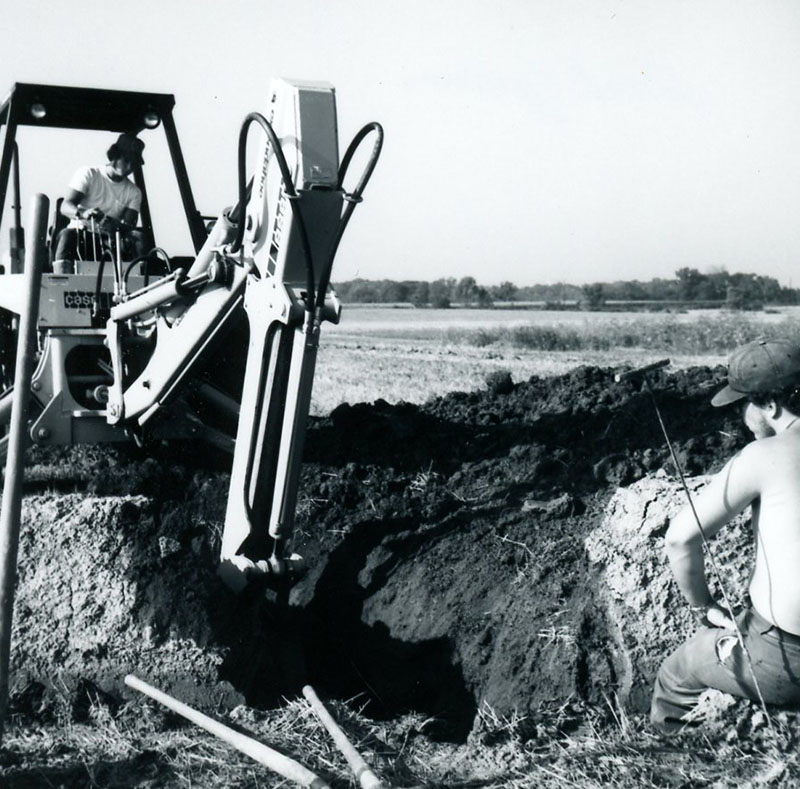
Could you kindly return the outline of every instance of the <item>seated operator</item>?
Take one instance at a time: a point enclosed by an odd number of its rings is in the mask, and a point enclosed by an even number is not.
[[[755,437],[719,471],[694,500],[694,512],[688,504],[670,523],[666,536],[667,557],[679,588],[703,627],[664,661],[656,678],[650,717],[656,728],[667,734],[703,720],[691,714],[707,687],[770,704],[800,706],[800,481],[800,346],[785,338],[773,338],[752,342],[733,351],[728,362],[728,384],[711,401],[716,406],[739,402],[743,421]],[[749,584],[749,602],[736,617],[739,633],[727,608],[712,597],[706,580],[703,544],[746,508],[751,508],[756,556]]]
[[[102,238],[90,237],[93,229],[101,233],[114,234],[117,230],[130,231],[135,227],[141,205],[142,196],[140,190],[129,177],[135,166],[143,164],[142,151],[145,143],[130,133],[122,133],[107,151],[108,162],[104,166],[84,167],[76,171],[69,184],[69,191],[61,206],[61,213],[72,221],[59,235],[53,266],[55,273],[74,273],[74,262],[79,253],[85,258],[93,248],[101,249]],[[81,253],[79,245],[82,241],[85,245]],[[138,245],[138,239],[133,239],[133,247]],[[134,253],[138,255],[140,250],[135,249]]]

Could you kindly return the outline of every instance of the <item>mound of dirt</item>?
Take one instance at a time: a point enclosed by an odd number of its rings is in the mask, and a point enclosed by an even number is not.
[[[208,467],[208,454],[167,448],[31,451],[24,516],[13,654],[18,689],[31,682],[93,687],[118,698],[124,673],[133,672],[201,707],[274,703],[308,681],[326,695],[363,698],[368,713],[379,718],[414,709],[434,717],[440,737],[465,738],[480,707],[488,705],[499,715],[528,714],[573,697],[597,702],[613,691],[639,707],[658,661],[687,625],[658,548],[660,511],[677,505],[674,483],[653,474],[672,465],[648,392],[631,383],[614,384],[612,370],[584,366],[564,376],[447,395],[422,406],[399,403],[345,405],[310,424],[300,490],[295,547],[311,566],[284,604],[260,588],[232,596],[215,576],[215,555],[227,491],[227,471]],[[711,408],[708,401],[725,371],[697,368],[672,375],[653,375],[653,391],[684,470],[692,475],[711,472],[746,440],[735,410]],[[645,479],[624,493],[617,488]]]
[[[105,497],[70,494],[62,496],[36,495],[25,500],[25,527],[21,537],[17,600],[12,637],[13,663],[22,672],[16,682],[54,677],[70,688],[89,681],[107,692],[120,691],[123,676],[130,671],[160,675],[177,692],[196,701],[200,687],[235,703],[243,698],[230,688],[219,684],[219,668],[224,656],[214,641],[207,610],[214,583],[213,560],[202,541],[191,537],[183,546],[175,523],[159,525],[153,502],[146,497]]]

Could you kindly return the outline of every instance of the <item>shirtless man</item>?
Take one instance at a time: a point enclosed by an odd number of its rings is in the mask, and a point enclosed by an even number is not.
[[[716,407],[743,400],[743,421],[756,438],[729,461],[693,501],[705,537],[710,538],[735,516],[751,505],[756,557],[749,585],[750,604],[735,617],[748,649],[765,703],[800,706],[800,344],[777,338],[753,342],[736,349],[729,358],[727,385],[711,401]],[[651,721],[658,730],[668,733],[681,730],[703,691],[712,688],[758,701],[758,695],[751,669],[736,636],[728,611],[712,598],[705,578],[702,534],[689,505],[672,520],[665,537],[669,564],[679,587],[703,627],[663,662],[656,678],[651,709]]]
[[[122,133],[107,151],[107,163],[101,167],[83,167],[75,173],[69,184],[69,191],[61,205],[61,213],[72,221],[60,234],[54,258],[54,273],[73,273],[75,259],[79,250],[79,231],[92,230],[92,219],[97,229],[113,233],[118,230],[129,231],[136,226],[142,198],[141,191],[129,178],[135,167],[143,164],[142,151],[145,144],[133,134]],[[95,238],[94,243],[99,246],[100,241]]]

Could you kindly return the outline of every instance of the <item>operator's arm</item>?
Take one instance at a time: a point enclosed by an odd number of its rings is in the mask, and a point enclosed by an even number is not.
[[[118,230],[128,230],[135,227],[138,217],[138,212],[134,209],[130,208],[126,208],[119,219],[106,214],[102,219],[104,229],[113,231]]]
[[[124,209],[121,219],[122,224],[129,227],[135,227],[138,219],[138,211],[133,208],[129,207]]]
[[[114,219],[112,226],[113,229],[130,229],[136,227],[142,200],[142,195],[140,190],[131,183],[126,204],[118,218]]]
[[[666,535],[666,550],[671,569],[681,591],[692,607],[706,607],[715,604],[708,587],[704,569],[703,536],[711,539],[728,521],[741,512],[758,497],[760,492],[759,471],[759,449],[754,442],[732,458],[702,491],[693,499],[697,518],[688,505],[672,520]],[[698,518],[702,527],[702,534],[698,524]]]
[[[102,212],[98,209],[80,210],[79,205],[85,199],[85,194],[78,190],[70,189],[62,202],[60,210],[62,215],[70,219],[77,218],[89,218],[93,215],[97,218],[102,218]]]

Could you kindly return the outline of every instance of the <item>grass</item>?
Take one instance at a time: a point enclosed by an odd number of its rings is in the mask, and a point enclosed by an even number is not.
[[[712,317],[704,316],[692,321],[677,321],[672,317],[659,314],[644,314],[636,321],[620,321],[612,319],[588,321],[582,326],[532,324],[486,328],[447,330],[448,341],[483,347],[490,345],[508,345],[512,347],[548,351],[606,351],[617,349],[658,347],[666,353],[671,352],[682,354],[714,354],[727,353],[731,348],[754,340],[761,336],[774,333],[799,339],[800,331],[795,321],[788,317],[779,322],[729,313],[718,313]]]
[[[435,743],[424,734],[431,721],[414,714],[386,723],[365,719],[355,703],[329,702],[327,707],[366,760],[389,787],[532,789],[539,787],[591,787],[760,786],[796,786],[800,780],[794,737],[789,730],[779,730],[778,741],[740,739],[729,727],[667,739],[649,732],[642,715],[629,715],[610,697],[597,707],[573,700],[541,709],[531,716],[500,716],[486,702],[479,709],[473,731],[465,744]],[[288,787],[289,783],[202,730],[185,723],[144,700],[127,703],[114,714],[99,703],[91,707],[88,722],[53,726],[24,727],[11,723],[6,732],[0,772],[3,787],[58,786],[241,788]],[[240,706],[222,720],[302,763],[337,789],[358,786],[345,761],[304,698],[266,712]]]
[[[372,402],[379,398],[392,402],[420,403],[453,391],[470,391],[485,387],[487,375],[507,370],[516,383],[534,376],[558,376],[580,365],[609,367],[645,365],[668,356],[674,368],[723,364],[731,348],[767,334],[782,334],[800,340],[800,325],[795,308],[755,313],[734,313],[710,310],[676,314],[654,313],[608,313],[466,310],[345,309],[339,326],[326,326],[322,332],[312,403],[312,414],[326,414],[341,403]]]
[[[494,345],[544,351],[576,351],[609,350],[617,348],[654,347],[682,354],[709,353],[726,353],[733,346],[747,342],[765,334],[783,334],[798,338],[800,334],[796,319],[796,307],[754,313],[707,310],[677,313],[651,312],[622,313],[550,312],[534,310],[506,313],[483,310],[407,310],[403,311],[379,310],[345,312],[341,325],[330,328],[330,336],[378,340],[434,340],[447,344],[466,345],[481,348]]]

